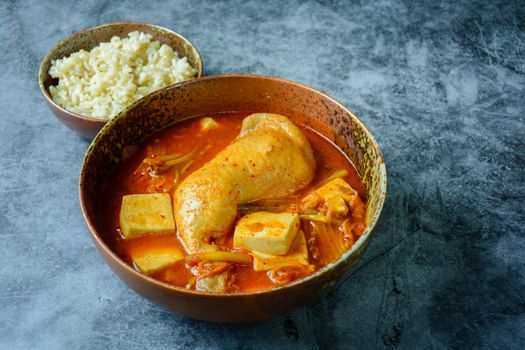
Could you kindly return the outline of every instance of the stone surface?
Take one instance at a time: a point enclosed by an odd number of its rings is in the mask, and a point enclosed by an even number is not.
[[[0,349],[106,349],[110,348],[149,349],[207,348],[264,349],[279,347],[313,349],[467,349],[522,349],[525,345],[524,119],[525,107],[525,15],[523,3],[512,1],[439,2],[433,1],[309,1],[305,2],[211,1],[97,1],[63,2],[26,1],[1,1],[0,6],[0,143]],[[91,242],[79,208],[77,186],[80,163],[89,144],[59,123],[48,109],[38,89],[37,72],[40,60],[57,41],[83,28],[102,23],[128,20],[155,23],[185,34],[202,50],[206,74],[238,72],[273,75],[303,82],[324,91],[351,107],[370,127],[384,150],[389,173],[389,194],[377,234],[364,257],[342,285],[314,303],[283,316],[252,324],[231,325],[200,322],[170,314],[142,299],[117,279],[99,256]]]

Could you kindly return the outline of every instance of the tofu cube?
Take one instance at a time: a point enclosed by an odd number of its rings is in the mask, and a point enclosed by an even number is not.
[[[286,255],[299,229],[300,223],[299,216],[294,213],[281,213],[259,212],[254,212],[243,217],[238,223],[235,229],[234,236],[234,247],[274,255]]]
[[[200,127],[201,131],[209,130],[215,128],[219,127],[219,123],[217,123],[214,119],[209,117],[206,117],[200,120]]]
[[[159,194],[136,194],[123,196],[120,214],[120,228],[125,238],[132,238],[147,233],[154,233],[174,231],[175,227],[170,195],[167,193]]]
[[[254,262],[254,271],[263,271],[277,269],[282,267],[295,266],[305,266],[309,264],[307,243],[303,232],[299,231],[296,235],[296,237],[287,255],[281,256],[271,255],[258,252],[253,252]]]
[[[132,259],[137,267],[140,271],[146,274],[150,274],[159,270],[167,267],[174,264],[178,261],[184,259],[184,254],[177,248],[167,246],[169,247],[157,248],[136,254],[132,254]]]
[[[358,196],[357,191],[352,188],[347,182],[340,178],[336,178],[323,186],[316,190],[317,193],[325,203],[329,210],[329,213],[340,217],[348,215],[348,209],[347,202],[351,207],[353,202]]]

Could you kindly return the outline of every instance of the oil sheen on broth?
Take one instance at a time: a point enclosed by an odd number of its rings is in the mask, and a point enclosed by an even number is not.
[[[306,187],[280,198],[271,198],[240,204],[234,223],[227,234],[207,239],[205,249],[192,251],[177,234],[169,215],[173,215],[174,195],[178,186],[190,175],[214,159],[216,155],[230,145],[239,135],[243,121],[250,113],[230,113],[208,115],[185,120],[163,130],[139,146],[127,146],[122,164],[107,186],[105,206],[103,210],[105,240],[122,259],[141,272],[166,283],[185,288],[216,292],[247,292],[280,286],[308,275],[340,257],[365,232],[366,195],[357,172],[350,160],[332,143],[311,129],[298,125],[311,147],[317,165],[313,179]],[[251,241],[253,234],[249,231],[256,227],[255,231],[268,230],[269,234],[259,242]],[[263,252],[247,249],[250,245],[261,243]],[[279,223],[278,228],[263,227],[268,220]],[[159,220],[150,222],[146,215],[159,215]],[[282,242],[285,251],[275,252]],[[135,196],[140,194],[160,194],[156,196]],[[147,203],[155,203],[153,212]],[[216,276],[228,276],[220,280]],[[297,221],[297,228],[291,226]]]

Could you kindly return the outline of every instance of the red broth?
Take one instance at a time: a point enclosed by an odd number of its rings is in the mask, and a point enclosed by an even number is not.
[[[206,152],[194,161],[179,179],[178,184],[186,177],[209,161],[236,138],[240,131],[243,119],[251,113],[241,112],[206,115],[219,123],[222,127],[204,132],[200,131],[199,118],[194,118],[177,123],[161,131],[146,141],[131,157],[124,161],[108,185],[105,193],[104,228],[108,243],[113,251],[129,264],[134,266],[130,255],[163,246],[173,246],[184,252],[184,249],[175,232],[160,234],[147,234],[136,238],[124,239],[120,232],[119,221],[120,206],[124,195],[139,193],[157,193],[166,192],[172,194],[175,190],[174,180],[176,176],[174,171],[167,171],[153,177],[140,165],[146,157],[156,154],[187,153],[197,146],[208,146]],[[362,219],[356,219],[352,224],[359,226],[359,234],[345,235],[339,231],[326,226],[314,229],[315,224],[303,221],[301,225],[309,246],[310,270],[291,270],[284,283],[301,278],[335,260],[357,240],[364,230],[365,220],[363,215]],[[317,163],[317,171],[314,179],[310,185],[296,193],[298,200],[314,190],[316,185],[334,171],[344,169],[350,174],[344,178],[359,194],[358,209],[366,212],[366,196],[358,172],[348,158],[332,143],[312,129],[299,125],[312,147]],[[283,284],[283,281],[276,282],[267,271],[255,271],[252,266],[234,265],[232,269],[235,279],[235,291],[245,292],[270,288]],[[155,273],[151,277],[176,286],[191,288],[192,274],[184,259],[167,268]],[[232,233],[219,243],[226,249],[232,249]]]

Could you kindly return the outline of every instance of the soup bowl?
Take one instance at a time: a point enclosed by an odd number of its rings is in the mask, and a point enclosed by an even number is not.
[[[360,257],[372,238],[374,228],[379,218],[386,195],[387,178],[384,160],[380,148],[366,125],[347,108],[332,98],[312,88],[298,83],[277,78],[252,75],[218,75],[182,82],[151,94],[136,102],[109,122],[99,133],[87,151],[81,171],[79,189],[82,210],[92,238],[99,252],[112,269],[127,285],[145,298],[171,311],[197,319],[219,322],[239,322],[260,320],[289,311],[316,298],[336,284],[351,268]],[[313,128],[337,145],[352,160],[359,172],[367,194],[368,204],[366,231],[355,244],[336,261],[306,277],[283,286],[260,291],[225,294],[212,293],[190,290],[166,284],[140,273],[117,256],[107,244],[110,232],[104,232],[102,209],[104,190],[108,180],[115,172],[126,153],[127,146],[135,146],[162,129],[179,121],[196,116],[226,111],[267,112],[283,114],[296,123]]]
[[[40,89],[50,109],[62,123],[79,134],[89,139],[93,138],[108,120],[81,115],[70,111],[57,104],[53,99],[49,91],[49,87],[58,83],[58,79],[53,78],[48,74],[53,61],[70,55],[80,50],[90,50],[101,43],[110,41],[113,36],[126,37],[130,32],[137,31],[152,35],[152,40],[168,45],[181,56],[187,57],[189,64],[197,70],[196,77],[200,77],[203,73],[203,66],[201,57],[197,49],[190,41],[179,34],[162,27],[145,23],[127,22],[120,22],[106,24],[85,29],[76,33],[61,41],[50,50],[41,63],[38,77]]]

